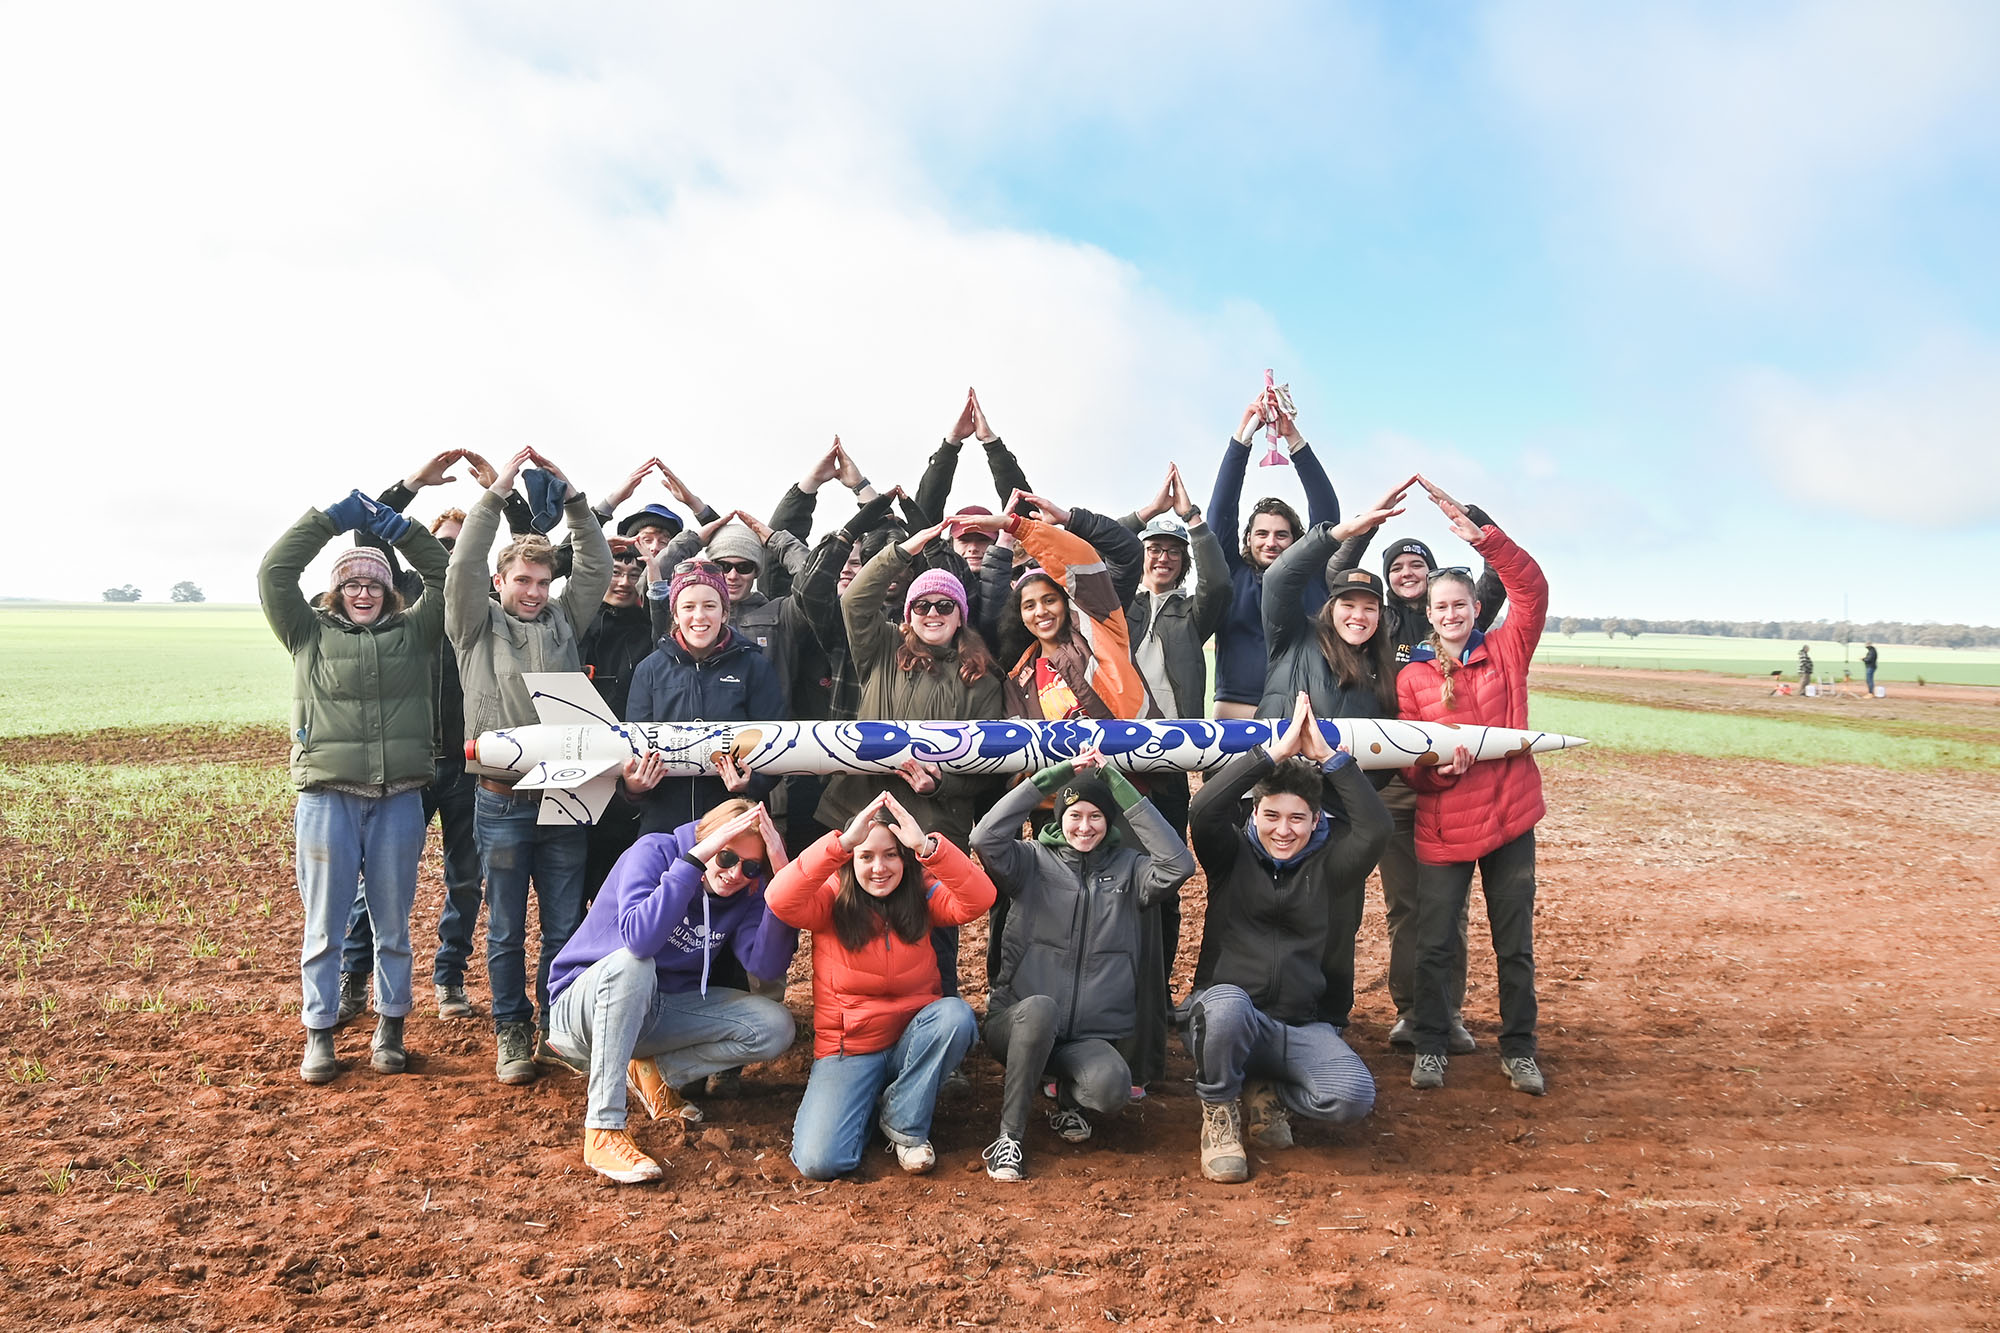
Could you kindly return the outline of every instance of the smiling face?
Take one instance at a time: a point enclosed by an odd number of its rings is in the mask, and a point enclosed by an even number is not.
[[[856,848],[853,859],[853,869],[857,881],[864,892],[875,898],[884,898],[890,895],[901,882],[904,872],[903,848],[888,827],[877,824],[872,827],[866,840]]]
[[[1080,853],[1088,853],[1102,842],[1108,830],[1108,821],[1103,811],[1096,805],[1087,801],[1075,801],[1065,809],[1061,818],[1061,830],[1064,838],[1072,848]]]
[[[1261,513],[1253,516],[1247,538],[1247,542],[1253,562],[1259,569],[1267,569],[1293,542],[1296,536],[1289,521],[1281,514]]]
[[[683,643],[692,651],[702,652],[714,646],[727,624],[722,602],[712,587],[700,584],[691,584],[682,589],[673,604],[674,625]]]
[[[837,580],[837,592],[844,594],[863,564],[858,543],[851,548]]]
[[[646,582],[644,565],[635,551],[629,556],[615,556],[611,584],[603,600],[607,605],[626,608],[638,607],[642,604]]]
[[[739,560],[723,560],[717,562],[732,605],[740,603],[753,589],[758,573],[758,567],[754,562]]]
[[[1023,584],[1019,592],[1019,611],[1024,625],[1041,645],[1050,645],[1059,641],[1067,624],[1068,612],[1064,595],[1047,577],[1036,577]]]
[[[975,530],[958,534],[953,540],[953,548],[965,561],[975,575],[981,571],[986,554],[994,539],[989,532]]]
[[[746,863],[755,863],[761,869],[766,850],[762,838],[753,832],[743,834],[727,845],[727,850],[733,853],[737,861],[726,869],[712,862],[705,871],[704,882],[709,891],[721,897],[729,897],[742,891],[756,881],[744,871]]]
[[[337,610],[355,625],[365,627],[374,624],[383,614],[387,591],[383,584],[373,580],[356,578],[343,581],[336,590]]]
[[[1262,846],[1275,859],[1286,860],[1304,849],[1316,826],[1318,816],[1302,797],[1287,793],[1275,793],[1259,798],[1252,812],[1253,823]]]
[[[528,560],[517,560],[495,575],[494,581],[502,609],[516,619],[532,620],[539,616],[548,600],[554,573],[550,565]]]
[[[1356,646],[1363,646],[1372,638],[1381,621],[1381,603],[1372,593],[1353,592],[1335,598],[1332,614],[1336,631],[1344,642]]]
[[[1157,594],[1173,590],[1182,582],[1187,566],[1187,544],[1171,537],[1153,537],[1145,541],[1144,583],[1148,590]]]
[[[642,555],[648,558],[655,557],[670,539],[671,533],[664,525],[649,525],[640,528],[632,535],[632,539],[639,549]]]
[[[960,613],[956,604],[950,599],[939,594],[928,593],[913,600],[909,608],[909,624],[920,641],[931,648],[943,648],[953,641],[961,625]]]
[[[1430,566],[1421,555],[1411,552],[1405,552],[1397,556],[1390,564],[1386,582],[1394,595],[1406,601],[1418,601],[1424,598]]]
[[[1472,588],[1460,577],[1445,575],[1432,582],[1429,591],[1427,609],[1432,626],[1444,644],[1455,652],[1461,651],[1471,636],[1480,607]]]

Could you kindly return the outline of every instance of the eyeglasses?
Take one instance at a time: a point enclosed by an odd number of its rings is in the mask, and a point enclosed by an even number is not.
[[[350,580],[339,584],[338,591],[344,597],[352,597],[364,595],[382,596],[386,590],[382,583],[370,580]]]
[[[732,849],[724,848],[717,853],[714,859],[714,864],[718,869],[726,871],[737,867],[746,878],[754,879],[762,877],[766,868],[763,861],[752,858],[743,858]]]
[[[957,603],[947,598],[921,599],[911,603],[909,609],[912,614],[921,615],[936,615],[941,616],[958,611]]]
[[[760,571],[759,566],[751,562],[732,560],[723,560],[716,562],[715,567],[725,572],[745,577],[756,576]]]

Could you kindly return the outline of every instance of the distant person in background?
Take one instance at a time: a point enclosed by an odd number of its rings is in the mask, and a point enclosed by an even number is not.
[[[1864,668],[1866,690],[1871,698],[1875,695],[1875,675],[1879,660],[1877,647],[1871,642],[1866,644],[1862,661]]]
[[[407,1066],[403,1025],[412,1003],[409,922],[426,828],[422,791],[433,779],[433,668],[444,627],[445,552],[431,533],[357,490],[324,510],[309,509],[266,554],[259,571],[260,601],[270,627],[294,658],[290,775],[299,792],[295,813],[296,879],[304,909],[301,1020],[307,1035],[299,1076],[307,1083],[326,1083],[338,1074],[333,1038],[338,1012],[342,940],[363,874],[374,935],[376,1029],[371,1064],[380,1073],[401,1073]],[[360,528],[398,546],[424,580],[422,596],[406,610],[387,558],[374,548],[356,546],[335,559],[326,593],[309,603],[298,583],[304,569],[335,536]]]
[[[1813,681],[1814,664],[1810,652],[1809,645],[1802,644],[1798,652],[1799,685],[1801,692]]]

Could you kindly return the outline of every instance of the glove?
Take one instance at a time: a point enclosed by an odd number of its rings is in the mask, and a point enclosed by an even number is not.
[[[880,525],[887,516],[893,504],[894,495],[883,493],[859,507],[856,514],[842,529],[858,537],[871,531]]]
[[[919,531],[936,521],[926,516],[911,497],[902,497],[900,509],[905,520],[913,531]]]
[[[1468,504],[1463,507],[1468,519],[1476,526],[1482,528],[1489,526],[1496,526],[1481,507],[1475,504]]]
[[[363,526],[374,535],[392,544],[400,541],[413,525],[412,520],[386,505],[377,504]]]
[[[329,506],[323,511],[334,525],[337,533],[345,533],[369,526],[373,514],[386,508],[356,488],[346,497]]]

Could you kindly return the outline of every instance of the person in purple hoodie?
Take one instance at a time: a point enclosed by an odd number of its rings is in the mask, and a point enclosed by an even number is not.
[[[790,1046],[797,1030],[792,1015],[779,1000],[710,982],[711,970],[729,950],[760,990],[765,981],[781,987],[797,944],[797,932],[765,909],[764,886],[787,861],[781,837],[764,806],[738,798],[719,803],[698,821],[642,837],[617,861],[583,923],[555,959],[550,971],[551,1047],[566,1064],[589,1078],[583,1152],[586,1165],[621,1184],[659,1179],[661,1166],[637,1146],[626,1129],[628,1094],[654,1120],[668,1114],[699,1122],[703,1113],[674,1090],[718,1072],[774,1058]]]

